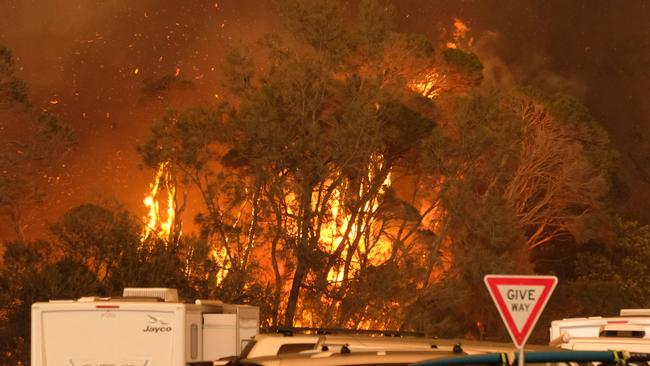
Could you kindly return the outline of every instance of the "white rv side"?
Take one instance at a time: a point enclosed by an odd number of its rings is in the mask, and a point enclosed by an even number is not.
[[[650,309],[622,309],[618,317],[600,317],[570,318],[552,321],[550,329],[550,345],[566,349],[577,350],[624,350],[634,352],[650,352]]]
[[[85,365],[128,366],[185,366],[190,363],[197,363],[238,355],[241,351],[242,343],[256,334],[259,327],[259,308],[251,306],[223,304],[218,301],[197,300],[194,304],[179,303],[175,289],[139,289],[135,291],[125,289],[125,296],[120,298],[102,298],[86,297],[75,300],[41,302],[32,305],[31,342],[31,366],[61,365],[80,366]],[[157,297],[166,301],[156,301]]]

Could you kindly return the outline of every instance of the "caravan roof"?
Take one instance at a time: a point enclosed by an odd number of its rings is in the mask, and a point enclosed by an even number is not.
[[[581,350],[624,350],[632,352],[650,352],[650,309],[624,309],[620,311],[620,316],[610,317],[597,317],[571,318],[552,321],[550,329],[550,344],[564,349]]]

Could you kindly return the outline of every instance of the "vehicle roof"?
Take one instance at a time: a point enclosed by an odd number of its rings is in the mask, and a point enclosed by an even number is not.
[[[599,316],[587,317],[565,318],[551,321],[552,326],[572,325],[609,324],[648,324],[650,321],[650,316],[646,316],[635,314],[630,314],[623,316],[617,316],[605,317]]]
[[[321,336],[310,334],[300,334],[289,336],[281,334],[257,334],[253,340],[254,342],[249,350],[243,355],[247,358],[253,358],[276,355],[283,345],[294,344],[312,344],[315,346]]]
[[[629,360],[630,361],[648,360],[650,357],[646,354],[636,354],[631,356],[629,353],[618,351],[547,351],[541,352],[531,351],[527,351],[524,355],[524,361],[527,363],[551,363],[584,362],[617,362]],[[466,365],[513,365],[518,363],[518,352],[513,354],[503,353],[495,353],[460,356],[449,358],[440,358],[427,360],[414,364],[414,366],[443,366]]]
[[[349,349],[354,351],[389,350],[423,350],[436,349],[440,351],[452,352],[455,350],[471,354],[498,352],[513,352],[518,349],[511,343],[477,341],[461,339],[448,339],[408,336],[398,337],[375,335],[327,334],[297,334],[293,335],[273,334],[260,334],[255,337],[256,344],[243,357],[252,358],[277,355],[282,346],[292,344],[314,344],[313,350],[339,350],[344,344]],[[557,351],[557,348],[546,345],[526,345],[527,349],[541,351]],[[304,352],[305,348],[289,353]]]
[[[498,342],[461,339],[435,339],[437,346],[442,347],[457,344],[459,344],[464,352],[468,354],[503,352],[513,352],[517,351],[517,347],[512,342]],[[537,351],[557,351],[557,348],[546,345],[526,344],[526,350]]]
[[[623,344],[634,343],[650,345],[650,339],[646,338],[630,337],[570,337],[567,343],[576,342],[602,343]]]
[[[597,338],[585,337],[580,338],[572,337],[567,341],[560,345],[563,349],[576,350],[623,350],[631,352],[645,352],[650,353],[650,339],[645,338],[623,337],[601,337]]]
[[[435,350],[430,350],[426,351],[390,351],[356,352],[344,353],[331,351],[323,352],[288,354],[247,359],[239,362],[242,366],[285,366],[302,365],[307,364],[316,366],[339,365],[354,365],[401,364],[408,364],[424,360],[435,358],[450,358],[459,355],[450,352]]]
[[[393,337],[379,336],[357,335],[335,335],[323,335],[319,342],[319,345],[335,345],[346,344],[350,346],[375,348],[380,347],[392,347],[399,346],[403,347],[422,348],[426,349],[437,348],[438,344],[437,339],[433,338],[419,337]]]
[[[437,349],[449,351],[453,351],[455,343],[451,342],[446,342],[444,346],[439,346],[435,338],[408,336],[401,337],[361,334],[297,334],[293,335],[277,334],[260,334],[255,337],[255,343],[246,355],[246,358],[252,358],[266,356],[276,355],[282,346],[293,344],[313,344],[314,350],[321,350],[334,347],[340,347],[344,345],[350,349],[359,351],[366,350],[422,350]]]

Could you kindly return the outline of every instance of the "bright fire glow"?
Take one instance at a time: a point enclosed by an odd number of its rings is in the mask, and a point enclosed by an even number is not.
[[[173,182],[169,168],[169,162],[164,162],[159,164],[153,180],[150,186],[149,191],[143,202],[148,211],[147,215],[143,220],[145,224],[144,231],[140,239],[144,241],[153,235],[165,240],[169,240],[172,233],[173,227],[175,221],[176,207],[175,200],[176,188]],[[161,199],[165,205],[160,204]]]
[[[431,70],[420,80],[414,81],[409,84],[410,88],[414,91],[430,99],[433,99],[439,95],[441,82],[445,79],[445,75],[442,74],[435,70]]]
[[[454,31],[452,35],[453,40],[446,43],[447,48],[458,48],[459,43],[466,39],[467,34],[469,33],[470,29],[464,22],[457,18],[454,18]],[[469,42],[471,45],[472,41],[470,38]]]
[[[353,242],[361,230],[372,230],[372,227],[362,227],[361,229],[357,223],[350,223],[350,216],[340,217],[343,211],[340,192],[336,191],[333,197],[331,209],[332,219],[327,227],[323,230],[321,238],[330,243],[330,252],[333,252],[336,246],[346,239]],[[391,243],[383,238],[379,239],[377,243],[366,243],[366,236],[362,236],[357,249],[353,255],[349,270],[351,274],[360,270],[361,258],[363,255],[367,256],[368,264],[373,265],[378,265],[387,259],[390,253]],[[328,281],[333,284],[339,284],[344,280],[345,272],[344,266],[340,265],[332,268],[328,274]],[[367,201],[361,211],[361,215],[367,217],[371,217],[378,207],[379,203],[375,197],[374,199]],[[379,193],[383,193],[391,184],[390,172],[383,183]],[[359,196],[363,196],[368,187],[361,183]],[[368,181],[373,181],[374,175],[372,170],[368,170]],[[344,237],[345,230],[349,224],[351,227],[347,238]],[[347,257],[348,253],[348,247],[342,252],[342,257]],[[372,234],[368,237],[372,238]]]
[[[221,265],[221,266],[217,272],[216,277],[216,285],[220,285],[226,277],[230,269],[225,264],[230,262],[227,259],[227,251],[225,247],[221,247],[219,250],[215,249],[212,250],[212,255],[215,261]]]

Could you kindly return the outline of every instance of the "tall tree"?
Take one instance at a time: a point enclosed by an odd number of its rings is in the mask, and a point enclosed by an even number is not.
[[[389,8],[373,2],[364,2],[358,27],[344,22],[337,2],[289,1],[283,6],[295,47],[288,47],[275,39],[269,40],[269,65],[261,76],[241,71],[232,91],[237,93],[238,107],[230,120],[235,138],[231,154],[257,176],[265,188],[265,201],[277,219],[271,223],[284,255],[283,265],[276,260],[277,243],[273,244],[272,255],[277,281],[285,281],[278,275],[283,272],[290,282],[284,314],[284,325],[293,325],[297,312],[306,315],[298,320],[303,324],[324,322],[329,320],[312,316],[320,311],[337,315],[330,322],[346,323],[346,311],[334,311],[347,296],[348,285],[373,268],[396,256],[399,248],[383,248],[387,230],[377,209],[390,184],[390,174],[417,142],[418,138],[429,133],[434,124],[415,109],[417,96],[409,88],[414,65],[428,65],[433,50],[424,39],[396,33],[389,26]],[[234,58],[230,70],[250,70],[240,57]],[[306,309],[316,310],[311,314],[301,312]],[[284,291],[279,284],[275,291]]]
[[[257,278],[275,284],[271,324],[358,324],[369,306],[353,300],[362,294],[369,280],[383,276],[415,256],[414,247],[404,244],[419,237],[417,227],[423,220],[412,198],[406,199],[389,187],[401,178],[396,170],[408,171],[408,157],[417,148],[419,140],[433,129],[431,103],[414,92],[411,83],[416,74],[432,66],[433,49],[424,38],[398,33],[391,28],[391,8],[376,1],[363,1],[358,21],[344,21],[339,2],[287,1],[279,4],[287,22],[288,39],[269,35],[263,42],[268,57],[255,59],[245,50],[234,50],[228,55],[225,70],[228,103],[212,109],[195,109],[168,114],[152,131],[151,138],[139,149],[150,167],[169,160],[180,181],[198,188],[207,211],[197,218],[212,246],[225,276],[224,283],[235,280],[240,291],[245,291],[255,279],[252,272],[257,265],[272,269],[273,276]],[[330,319],[312,315],[319,312],[334,314]],[[375,302],[376,309],[384,309],[390,295],[385,302]],[[270,257],[259,254],[270,249]],[[425,249],[417,255],[429,255]]]
[[[57,161],[75,142],[74,132],[69,125],[61,122],[53,113],[33,107],[28,98],[27,84],[16,76],[15,61],[9,49],[0,45],[0,134],[2,141],[0,148],[0,209],[9,219],[18,238],[24,241],[23,218],[25,210],[43,199],[43,189]]]
[[[441,203],[440,225],[447,228],[447,265],[438,270],[445,273],[442,282],[467,293],[459,308],[463,310],[464,327],[473,329],[482,337],[495,328],[496,313],[475,305],[477,293],[486,298],[481,279],[487,273],[533,272],[530,260],[531,252],[544,245],[559,242],[580,243],[602,235],[602,227],[608,226],[601,202],[608,190],[607,179],[612,156],[606,137],[578,104],[565,97],[550,97],[528,90],[508,90],[502,87],[496,88],[486,83],[481,88],[470,90],[468,95],[443,97],[436,101],[442,112],[446,127],[429,141],[423,159],[425,168],[443,181],[438,198]],[[432,291],[444,294],[437,284],[433,283]]]
[[[226,169],[222,161],[227,151],[228,133],[225,126],[228,110],[224,105],[213,108],[192,108],[182,111],[170,111],[153,127],[149,139],[138,149],[147,165],[155,168],[166,162],[176,181],[187,189],[197,190],[206,212],[197,215],[196,220],[201,229],[201,237],[213,247],[210,255],[217,267],[212,269],[217,272],[215,279],[220,290],[218,296],[228,301],[238,301],[252,280],[255,269],[253,251],[259,244],[262,229],[259,225],[260,213],[259,187],[254,181],[246,180],[238,169]]]

